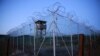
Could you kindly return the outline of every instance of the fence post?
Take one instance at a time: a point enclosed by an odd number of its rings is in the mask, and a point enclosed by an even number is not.
[[[79,34],[79,56],[84,56],[84,35],[83,34]]]

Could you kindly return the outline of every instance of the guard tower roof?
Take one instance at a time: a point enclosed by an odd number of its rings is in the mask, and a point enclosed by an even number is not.
[[[47,22],[43,20],[38,20],[34,23],[39,24],[45,24]]]

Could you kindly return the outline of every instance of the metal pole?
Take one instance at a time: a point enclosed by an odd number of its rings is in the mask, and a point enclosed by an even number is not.
[[[36,46],[35,48],[35,43],[36,31],[36,26],[34,21],[34,56],[36,56],[35,50]]]
[[[17,37],[17,51],[18,49],[18,35]]]
[[[23,53],[24,51],[24,34],[23,36]]]
[[[77,27],[78,38],[78,42],[79,42],[79,30],[80,32],[79,24],[77,25],[78,29]],[[78,44],[79,44],[80,43],[78,43]]]
[[[55,36],[56,38],[55,33],[56,24],[56,20],[57,18],[55,16],[55,14],[53,14],[53,18],[54,16],[53,21],[53,56],[56,56],[56,51],[55,40]]]
[[[15,45],[14,41],[14,37],[12,37],[13,39],[13,50],[15,46],[14,43]]]
[[[19,47],[18,42],[18,35],[17,36],[17,51],[18,49],[18,45]],[[17,33],[17,35],[19,33],[19,29]]]
[[[24,51],[24,33],[23,35],[23,53]],[[23,26],[22,28],[24,28]],[[22,31],[22,33],[23,33],[23,32]]]
[[[30,34],[30,47],[32,45],[31,36],[31,24],[29,24],[29,26],[30,30],[29,28]]]
[[[34,56],[35,56],[35,35],[34,37]]]
[[[72,34],[71,36],[71,48],[72,56],[73,56],[73,43]]]
[[[56,56],[55,44],[55,25],[53,28],[53,56]]]
[[[91,36],[92,38],[91,34],[92,34],[90,29],[90,44],[89,42],[90,46],[89,49],[90,47],[90,56],[93,56],[91,55],[92,53],[92,40]]]
[[[72,56],[73,56],[73,38],[72,37],[73,37],[71,32],[71,51]],[[71,25],[71,24],[72,23],[68,24]],[[70,21],[71,21],[71,20],[70,19]]]

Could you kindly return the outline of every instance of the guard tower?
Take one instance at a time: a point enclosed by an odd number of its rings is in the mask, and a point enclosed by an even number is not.
[[[40,20],[39,20],[35,22],[36,26],[36,36],[38,37],[42,37],[46,35],[46,21]]]

